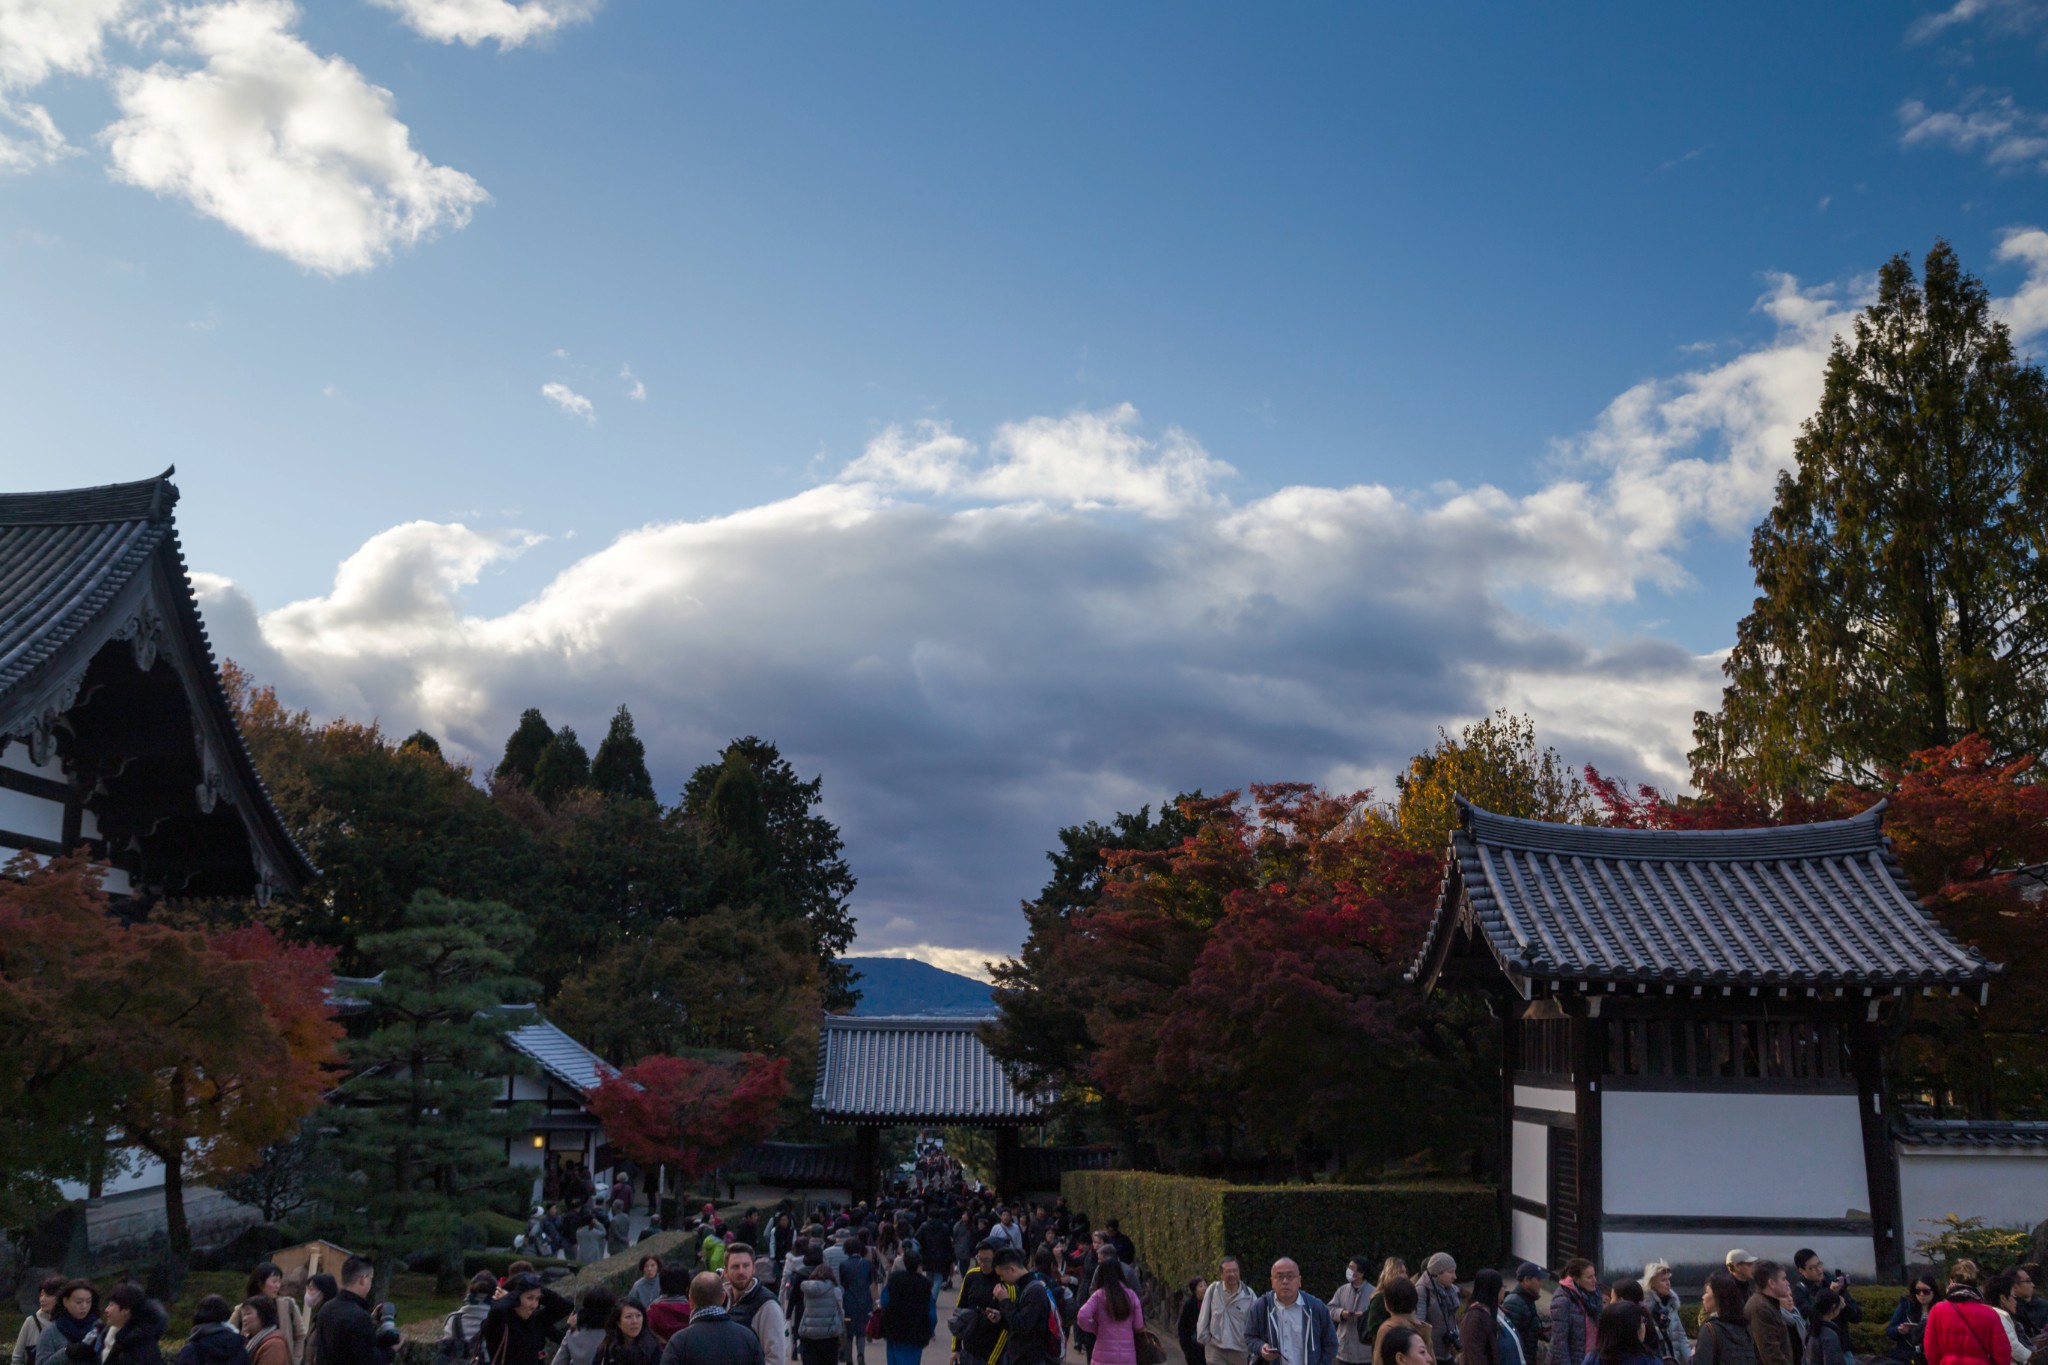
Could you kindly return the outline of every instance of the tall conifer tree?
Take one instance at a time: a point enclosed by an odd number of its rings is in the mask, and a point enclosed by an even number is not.
[[[645,759],[645,744],[637,737],[633,719],[627,707],[622,703],[613,717],[606,738],[601,742],[591,765],[591,786],[608,797],[652,802],[657,799]]]

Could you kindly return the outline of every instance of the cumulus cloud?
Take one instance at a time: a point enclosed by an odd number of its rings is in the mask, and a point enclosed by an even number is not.
[[[1977,91],[1952,110],[1935,110],[1919,100],[1907,100],[1900,106],[1901,144],[1908,147],[1933,144],[1982,154],[1987,165],[1999,171],[2048,171],[2048,116],[2018,106],[2010,96]]]
[[[299,11],[287,0],[233,0],[174,13],[174,48],[199,60],[197,67],[159,62],[146,69],[116,71],[112,85],[122,117],[102,133],[118,179],[184,200],[265,248],[317,272],[343,274],[370,269],[398,246],[415,244],[445,229],[460,229],[488,195],[468,174],[431,163],[411,145],[409,129],[394,115],[393,98],[342,58],[318,55],[293,32]]]
[[[580,418],[590,424],[596,420],[593,402],[564,383],[551,381],[542,385],[540,391],[543,396],[553,403],[566,415]]]
[[[375,5],[398,14],[403,22],[425,37],[446,43],[460,42],[472,47],[491,40],[507,49],[550,34],[564,26],[589,20],[598,7],[597,0],[468,0],[371,0]]]
[[[94,74],[102,68],[106,32],[132,9],[136,0],[0,0],[0,124],[11,124],[16,132],[0,131],[0,171],[19,171],[41,166],[74,151],[44,106],[19,97],[56,74]]]
[[[1711,366],[1629,390],[1557,454],[1555,476],[1523,493],[1485,485],[1413,494],[1379,485],[1296,486],[1236,499],[1220,490],[1229,468],[1185,433],[1149,425],[1130,407],[1035,417],[976,439],[936,424],[885,430],[835,476],[793,496],[719,517],[642,525],[574,562],[508,611],[472,611],[464,589],[526,544],[457,525],[416,522],[379,535],[341,567],[333,592],[258,616],[233,584],[207,583],[208,618],[228,654],[264,660],[289,699],[328,713],[375,714],[400,733],[420,724],[471,754],[494,755],[523,707],[538,704],[556,724],[596,725],[619,699],[632,705],[664,793],[734,735],[771,735],[804,773],[819,773],[859,877],[860,951],[896,951],[957,967],[1015,947],[1015,902],[1044,882],[1043,853],[1058,826],[1156,801],[1179,790],[1284,778],[1378,787],[1436,731],[1500,706],[1528,711],[1566,755],[1633,778],[1682,783],[1692,712],[1717,700],[1720,662],[1615,620],[1610,609],[1650,586],[1682,584],[1685,536],[1754,520],[1818,390],[1828,337],[1849,303],[1779,280],[1759,304],[1774,331],[1767,343]],[[2048,239],[2018,234],[2007,249],[2048,290]]]

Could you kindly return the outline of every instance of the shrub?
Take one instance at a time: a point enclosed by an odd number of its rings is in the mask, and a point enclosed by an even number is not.
[[[1964,1218],[1952,1213],[1941,1219],[1923,1221],[1921,1227],[1926,1230],[1913,1244],[1916,1253],[1945,1276],[1949,1266],[1960,1260],[1973,1260],[1985,1275],[1999,1272],[2024,1260],[2031,1247],[2031,1233],[2025,1228],[1988,1226],[1981,1217]]]
[[[1306,1289],[1320,1296],[1342,1281],[1347,1258],[1360,1254],[1375,1262],[1387,1255],[1401,1255],[1417,1268],[1430,1253],[1447,1250],[1458,1261],[1462,1277],[1500,1261],[1497,1196],[1491,1189],[1464,1184],[1351,1186],[1236,1186],[1219,1181],[1130,1172],[1080,1171],[1063,1175],[1062,1192],[1069,1207],[1085,1213],[1097,1227],[1114,1217],[1136,1245],[1141,1266],[1158,1284],[1177,1285],[1196,1275],[1210,1275],[1223,1254],[1239,1256],[1248,1282],[1263,1287],[1271,1262],[1284,1254],[1301,1264]]]

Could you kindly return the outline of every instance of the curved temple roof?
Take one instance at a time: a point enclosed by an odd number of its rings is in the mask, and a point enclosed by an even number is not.
[[[1880,827],[1883,802],[1850,819],[1795,826],[1720,831],[1651,831],[1559,824],[1496,815],[1460,800],[1461,827],[1452,834],[1436,918],[1411,974],[1433,986],[1461,933],[1477,936],[1511,979],[1587,982],[1826,987],[1977,986],[2000,970],[1948,934],[1917,902]]]
[[[980,1019],[943,1017],[898,1017],[864,1018],[829,1016],[821,1024],[818,1074],[811,1108],[827,1120],[854,1123],[951,1122],[1005,1125],[1036,1121],[1043,1107],[1039,1099],[1018,1093],[979,1036]]]

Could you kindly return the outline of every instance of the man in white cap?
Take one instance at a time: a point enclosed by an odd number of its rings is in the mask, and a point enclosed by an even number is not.
[[[1726,1253],[1725,1266],[1729,1273],[1737,1281],[1744,1305],[1753,1290],[1753,1279],[1759,1258],[1743,1249],[1735,1248]]]

